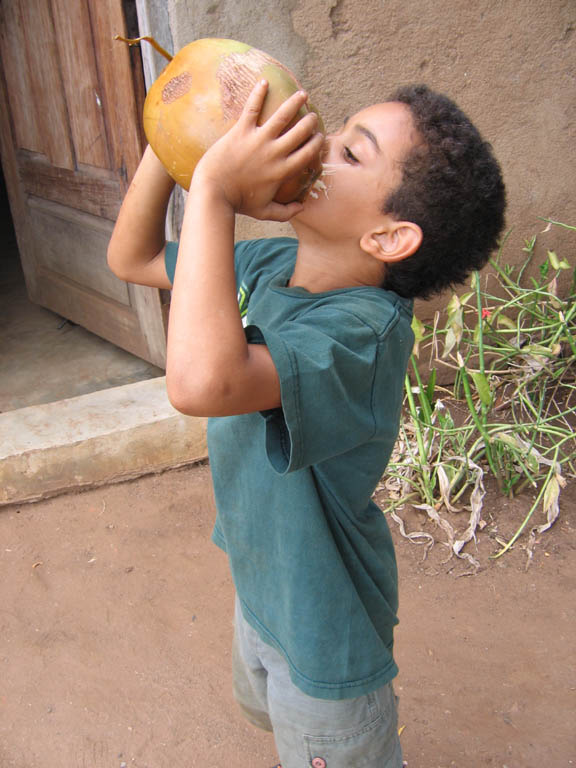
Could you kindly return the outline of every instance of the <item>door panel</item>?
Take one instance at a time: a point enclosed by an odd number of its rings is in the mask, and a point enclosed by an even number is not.
[[[32,83],[30,70],[26,58],[26,41],[24,36],[25,24],[19,3],[1,3],[0,8],[0,50],[2,58],[2,67],[5,82],[10,84],[10,95],[11,119],[15,146],[32,151],[41,151],[42,145],[39,133],[39,126],[36,120],[30,118],[26,111],[25,106],[32,93]]]
[[[21,181],[25,192],[30,195],[53,201],[113,220],[117,217],[125,184],[111,172],[93,167],[79,167],[73,171],[51,165],[45,156],[21,150],[16,156]]]
[[[69,134],[69,127],[66,102],[61,83],[61,74],[55,37],[48,0],[22,0],[13,4],[20,7],[23,30],[24,56],[18,64],[28,69],[28,83],[31,90],[19,94],[18,117],[34,122],[36,126],[36,135],[37,147],[24,147],[44,154],[54,166],[74,169],[74,155]]]
[[[43,244],[42,269],[61,275],[80,286],[90,286],[90,290],[94,291],[125,306],[130,306],[128,286],[125,282],[118,280],[106,266],[105,254],[113,226],[112,222],[95,216],[39,198],[29,197],[28,202],[33,231]],[[78,243],[82,243],[82,253],[78,254]]]
[[[141,68],[135,59],[139,54],[113,38],[126,32],[121,0],[13,0],[0,4],[0,52],[3,76],[0,83],[0,129],[3,165],[29,298],[161,367],[165,365],[165,312],[159,290],[126,285],[111,275],[106,266],[106,248],[123,196],[139,161],[144,144],[141,128],[141,107],[144,90]]]
[[[106,135],[106,128],[98,95],[98,74],[94,49],[83,40],[79,45],[76,36],[78,30],[90,30],[90,16],[88,7],[85,3],[66,0],[52,0],[57,47],[62,63],[62,81],[70,114],[70,125],[77,164],[107,168],[111,166]]]

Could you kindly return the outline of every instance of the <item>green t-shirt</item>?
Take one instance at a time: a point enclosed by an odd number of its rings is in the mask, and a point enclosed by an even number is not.
[[[371,498],[387,464],[397,436],[406,367],[413,343],[411,327],[412,302],[372,286],[313,293],[286,285],[293,271],[298,241],[287,238],[241,242],[235,246],[235,261],[239,302],[248,342],[266,344],[280,376],[282,407],[270,411],[210,419],[208,430],[209,455],[218,513],[212,540],[227,552],[234,581],[246,620],[287,659],[294,683],[307,694],[328,700],[360,696],[390,681],[398,672],[393,657],[393,629],[397,622],[397,573],[393,544],[384,515]],[[167,272],[173,279],[177,246],[168,247]]]

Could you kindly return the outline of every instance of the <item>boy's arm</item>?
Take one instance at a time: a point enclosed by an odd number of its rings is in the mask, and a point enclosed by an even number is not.
[[[239,120],[234,127],[207,152],[195,170],[185,213],[172,296],[168,338],[167,385],[170,400],[177,409],[187,414],[219,416],[269,409],[280,405],[280,383],[274,363],[266,346],[247,343],[238,306],[234,266],[234,220],[238,212],[258,218],[286,221],[301,210],[301,204],[280,205],[272,201],[283,180],[308,165],[320,150],[324,138],[316,132],[316,115],[303,117],[292,129],[283,133],[306,99],[306,94],[295,94],[262,126],[256,125],[266,93],[264,81],[254,89]]]
[[[174,182],[166,172],[149,145],[146,149],[123,202],[108,248],[108,266],[120,279],[130,282],[160,288],[171,288],[171,284],[166,273],[164,261],[165,251],[165,222],[167,209]]]

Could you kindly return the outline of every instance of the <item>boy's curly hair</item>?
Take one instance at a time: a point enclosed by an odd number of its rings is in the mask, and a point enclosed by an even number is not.
[[[483,140],[478,131],[462,111],[449,99],[423,85],[400,87],[387,101],[401,102],[408,106],[421,141],[409,154],[404,164],[402,181],[385,201],[383,212],[420,225],[424,239],[418,250],[408,258],[388,266],[383,287],[406,297],[427,298],[449,286],[463,282],[470,273],[483,267],[496,246],[504,224],[505,190],[500,168],[489,144]]]

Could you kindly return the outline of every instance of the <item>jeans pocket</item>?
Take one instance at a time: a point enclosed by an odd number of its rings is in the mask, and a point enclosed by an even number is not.
[[[310,768],[403,768],[402,754],[397,729],[397,717],[392,688],[381,697],[381,708],[379,714],[364,725],[353,729],[341,730],[321,735],[304,734],[304,750],[306,758],[306,766]]]

